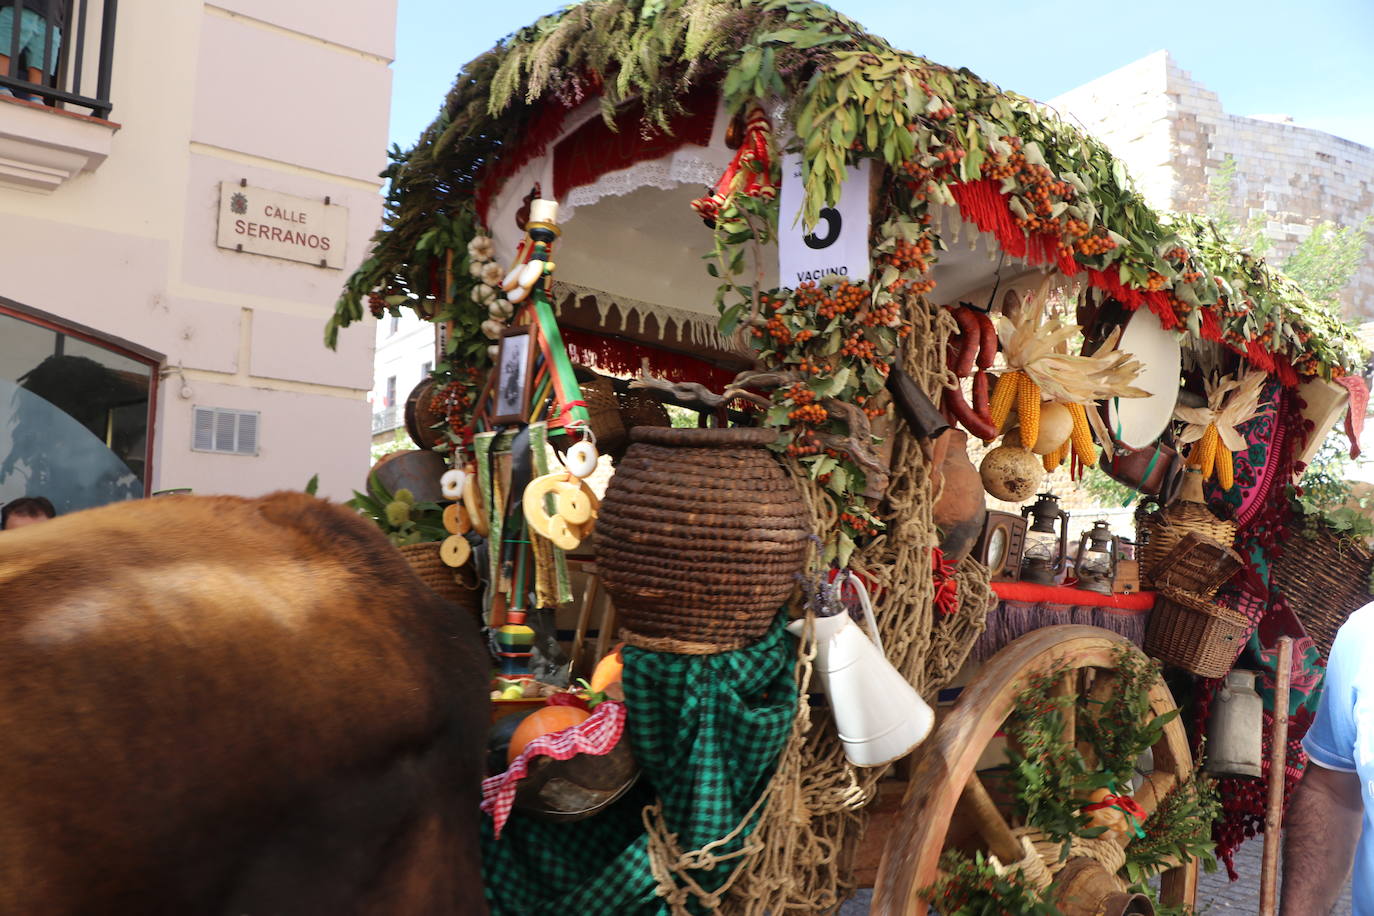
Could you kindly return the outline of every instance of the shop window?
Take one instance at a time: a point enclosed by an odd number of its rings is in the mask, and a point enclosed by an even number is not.
[[[158,358],[0,299],[0,503],[25,496],[46,496],[61,513],[147,495],[150,478],[152,420],[155,400]]]

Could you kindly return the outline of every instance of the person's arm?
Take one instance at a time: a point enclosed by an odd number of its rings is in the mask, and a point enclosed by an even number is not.
[[[1324,916],[1331,911],[1350,873],[1357,840],[1360,834],[1363,806],[1358,773],[1332,769],[1311,762],[1293,797],[1285,822],[1283,876],[1281,902],[1282,916]]]

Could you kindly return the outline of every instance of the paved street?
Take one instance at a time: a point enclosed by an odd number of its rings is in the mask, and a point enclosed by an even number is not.
[[[1199,914],[1258,914],[1261,860],[1263,843],[1260,837],[1243,844],[1235,861],[1240,880],[1229,882],[1224,868],[1219,868],[1217,872],[1200,876],[1197,910]],[[859,892],[840,909],[840,916],[867,916],[872,892],[866,889]],[[1331,916],[1351,916],[1350,890],[1348,886],[1341,899],[1331,912]]]

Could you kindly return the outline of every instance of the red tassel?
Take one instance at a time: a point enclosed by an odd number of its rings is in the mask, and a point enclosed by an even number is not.
[[[1223,338],[1220,322],[1214,310],[1208,307],[1202,307],[1201,333],[1204,338],[1219,343]]]

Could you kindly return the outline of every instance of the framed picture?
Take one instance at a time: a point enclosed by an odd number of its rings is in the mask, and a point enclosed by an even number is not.
[[[494,373],[490,422],[496,425],[525,422],[528,418],[528,399],[533,363],[534,348],[530,325],[508,327],[501,338]]]

